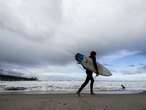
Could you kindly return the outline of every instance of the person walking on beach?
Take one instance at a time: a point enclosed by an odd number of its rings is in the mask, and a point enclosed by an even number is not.
[[[93,95],[94,94],[93,89],[94,79],[92,75],[93,75],[93,72],[85,68],[86,70],[86,76],[87,74],[85,82],[83,83],[79,89],[78,89],[77,93],[80,97],[80,93],[83,89],[88,83],[90,81],[91,81],[90,86],[90,94]],[[90,57],[93,61],[93,64],[97,72],[96,73],[98,76],[98,70],[96,62],[96,52],[95,51],[91,51],[90,54],[89,58]]]

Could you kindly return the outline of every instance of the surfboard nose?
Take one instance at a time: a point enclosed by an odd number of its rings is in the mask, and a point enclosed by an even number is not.
[[[79,54],[78,52],[75,56],[75,60],[77,60],[78,62]]]
[[[79,62],[80,64],[83,59],[83,55],[79,53],[78,52],[75,56],[75,60]]]

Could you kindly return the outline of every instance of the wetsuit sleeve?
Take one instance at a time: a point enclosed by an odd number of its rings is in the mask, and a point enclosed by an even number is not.
[[[97,63],[96,62],[96,58],[93,58],[93,64],[97,72],[98,72]]]

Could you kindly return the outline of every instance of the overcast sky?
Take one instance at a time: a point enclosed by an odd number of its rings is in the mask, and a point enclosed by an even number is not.
[[[125,52],[125,54],[130,53],[141,53],[145,55],[146,48],[145,44],[146,40],[146,0],[42,0],[0,0],[0,61],[1,67],[23,68],[32,69],[36,72],[44,71],[49,74],[49,72],[52,73],[66,72],[71,70],[74,73],[79,72],[79,68],[75,67],[74,56],[75,53],[80,52],[86,55],[92,50],[96,50],[98,59],[104,59],[108,58],[105,62],[111,61],[111,59],[121,55],[121,53]],[[142,60],[138,62],[141,63]]]

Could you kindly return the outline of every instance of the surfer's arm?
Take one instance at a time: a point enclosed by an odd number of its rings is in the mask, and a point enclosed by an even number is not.
[[[93,61],[94,68],[96,69],[98,75],[98,70],[96,60],[96,58],[94,58]]]

